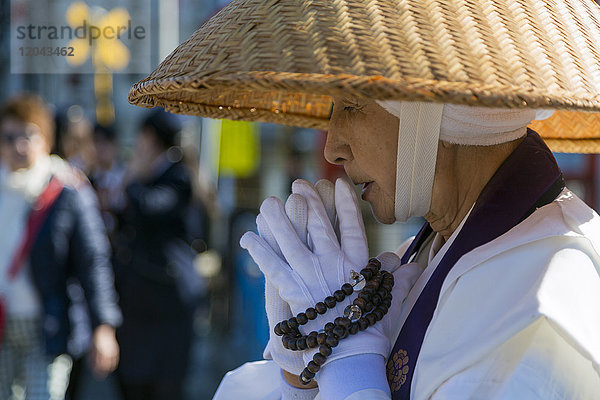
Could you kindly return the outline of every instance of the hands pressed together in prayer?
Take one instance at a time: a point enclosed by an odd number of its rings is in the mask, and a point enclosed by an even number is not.
[[[292,193],[284,205],[278,198],[272,197],[266,199],[261,206],[257,221],[258,234],[248,231],[240,241],[241,246],[247,249],[266,277],[266,310],[269,323],[270,339],[265,351],[265,357],[273,359],[289,375],[299,375],[317,350],[293,351],[284,348],[280,338],[272,332],[277,323],[292,317],[321,301],[350,280],[350,270],[359,271],[366,265],[369,258],[367,240],[357,197],[352,187],[344,179],[338,179],[334,185],[324,179],[315,185],[303,180],[296,180],[292,186]],[[421,271],[413,266],[400,267],[400,259],[395,253],[383,253],[377,257],[384,269],[394,273],[395,283],[392,292],[393,298],[391,308],[382,321],[367,329],[340,341],[322,368],[342,358],[362,354],[379,354],[386,360],[395,339],[392,330],[393,323],[399,316],[402,303]],[[322,329],[325,323],[343,315],[345,307],[350,304],[355,296],[350,296],[322,315],[300,327],[304,334]],[[290,384],[299,385],[296,380]]]

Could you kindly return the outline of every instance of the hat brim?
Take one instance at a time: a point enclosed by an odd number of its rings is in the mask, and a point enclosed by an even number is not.
[[[546,90],[505,87],[497,85],[478,86],[470,83],[454,83],[417,79],[394,80],[379,76],[368,77],[348,75],[330,75],[264,72],[225,74],[217,73],[195,77],[148,79],[135,84],[130,91],[129,100],[132,104],[144,107],[164,107],[172,112],[208,117],[280,123],[297,126],[326,129],[331,106],[332,97],[336,96],[406,101],[417,101],[460,104],[499,108],[536,108],[571,109],[595,111],[600,109],[600,99],[579,98],[573,94],[561,97],[549,95]]]
[[[567,111],[557,111],[549,119],[538,121],[533,121],[529,127],[540,133],[552,151],[556,152],[571,153],[600,153],[600,113],[573,112]]]
[[[329,0],[234,0],[184,42],[145,79],[135,84],[130,91],[129,100],[132,104],[147,107],[161,106],[172,112],[215,118],[268,122],[322,129],[327,129],[332,97],[337,96],[406,101],[420,101],[506,108],[540,108],[600,112],[600,8],[591,0],[567,0],[516,2],[509,0],[483,0],[479,2],[418,0],[383,0],[379,2],[333,2]],[[591,139],[600,138],[600,132],[593,133]]]

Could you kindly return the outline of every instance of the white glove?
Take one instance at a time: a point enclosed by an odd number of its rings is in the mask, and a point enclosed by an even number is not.
[[[281,299],[277,289],[271,284],[270,279],[265,278],[265,307],[269,325],[269,340],[262,355],[266,359],[273,359],[279,367],[295,375],[299,375],[305,366],[301,353],[288,350],[283,347],[281,338],[274,334],[273,328],[276,324],[293,316],[288,304]],[[288,197],[285,207],[287,216],[298,235],[306,242],[307,232],[307,205],[305,200],[297,194],[293,194]],[[334,187],[330,181],[320,180],[315,186],[320,198],[328,212],[331,223],[335,224]],[[257,217],[257,229],[260,236],[283,261],[283,256],[280,249],[262,215],[260,213]]]
[[[292,190],[306,198],[308,206],[308,219],[307,230],[312,249],[306,246],[296,232],[285,212],[282,203],[276,198],[272,197],[265,200],[261,207],[261,212],[287,261],[282,260],[265,241],[252,232],[246,233],[240,241],[241,245],[248,250],[265,275],[278,289],[281,296],[289,305],[294,316],[328,297],[343,284],[349,280],[350,270],[359,270],[368,262],[366,237],[356,197],[352,188],[344,180],[337,180],[335,190],[335,204],[340,232],[340,242],[335,234],[324,207],[312,185],[304,181],[295,181]],[[390,350],[390,341],[378,325],[341,341],[339,346],[335,348],[328,361],[355,354],[374,353],[387,357]],[[310,322],[301,328],[306,333],[324,326],[325,320],[332,321],[338,316],[342,316],[344,308],[351,302],[348,298],[322,317]],[[315,350],[305,352],[305,361],[310,361]]]
[[[360,270],[367,262],[367,248],[366,239],[356,197],[351,187],[343,181],[337,180],[335,194],[335,204],[338,215],[340,230],[340,241],[338,242],[324,207],[306,182],[298,181],[293,184],[294,193],[302,193],[308,198],[308,224],[307,229],[310,247],[305,246],[284,211],[281,202],[275,198],[266,199],[261,210],[285,257],[284,261],[266,242],[251,232],[245,234],[240,242],[242,246],[248,250],[265,275],[279,290],[281,297],[290,304],[293,314],[299,313],[321,301],[348,280],[348,273],[350,269]],[[366,330],[341,341],[327,361],[330,362],[340,358],[356,354],[369,353],[381,354],[386,359],[394,340],[391,323],[398,318],[401,304],[421,272],[417,265],[396,268],[400,265],[399,257],[392,253],[383,253],[378,257],[385,269],[394,272],[395,279],[392,306],[382,321]],[[342,305],[305,325],[304,333],[321,328],[326,321],[332,321],[342,313],[349,300]],[[305,351],[304,359],[307,363],[315,351]],[[358,261],[351,263],[350,258]]]
[[[247,232],[240,241],[241,246],[248,250],[265,275],[278,289],[281,296],[290,306],[293,314],[302,312],[329,296],[345,282],[350,269],[358,267],[351,265],[341,251],[341,247],[321,200],[311,184],[305,181],[297,181],[292,185],[294,193],[302,192],[307,199],[308,209],[308,219],[307,230],[310,246],[309,248],[299,236],[287,215],[280,200],[274,197],[266,198],[261,207],[261,212],[285,258],[279,257],[265,241],[252,232]],[[360,260],[356,265],[364,265],[367,260],[366,244],[362,224],[348,234],[348,238],[359,235],[359,244],[356,248],[362,248]],[[344,198],[336,186],[335,197],[338,208],[341,203],[339,198]],[[329,266],[327,277],[330,282],[326,281],[321,264]],[[343,182],[346,198],[350,193],[350,188]],[[341,231],[345,221],[341,217],[337,209]],[[342,234],[342,243],[346,242]],[[342,313],[344,307],[338,307]],[[311,329],[304,325],[305,330]]]

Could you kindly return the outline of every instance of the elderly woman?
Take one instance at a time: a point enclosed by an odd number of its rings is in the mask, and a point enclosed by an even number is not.
[[[296,181],[286,203],[270,197],[261,204],[256,233],[247,232],[240,240],[266,276],[266,310],[272,334],[264,354],[275,363],[245,366],[226,377],[214,398],[352,399],[588,399],[600,393],[600,296],[599,217],[567,189],[550,150],[528,124],[544,117],[536,109],[568,108],[600,111],[600,43],[600,9],[587,0],[520,1],[388,0],[369,2],[280,0],[267,1],[238,0],[216,15],[130,92],[130,101],[143,106],[163,105],[172,111],[213,117],[267,121],[328,128],[325,156],[329,162],[342,165],[353,183],[362,185],[362,196],[380,222],[389,223],[423,215],[427,222],[416,237],[395,250],[370,259],[363,223],[353,188],[343,179],[335,183]],[[541,132],[550,139],[588,138],[587,146],[594,146],[598,132],[585,134],[575,126],[585,117],[558,113],[552,121],[566,123],[574,133]]]
[[[597,305],[600,300],[597,245],[600,228],[598,216],[566,188],[552,154],[537,134],[525,127],[535,116],[535,111],[516,111],[457,106],[335,98],[325,152],[328,162],[341,164],[354,183],[363,185],[363,199],[369,202],[377,219],[384,223],[424,215],[428,223],[409,247],[400,247],[401,261],[385,253],[379,260],[395,274],[394,303],[381,323],[346,339],[343,331],[338,345],[318,349],[326,358],[324,363],[309,349],[304,352],[304,361],[318,364],[301,373],[307,382],[316,374],[322,399],[389,398],[419,398],[593,398],[600,390],[600,380],[595,369],[600,350],[597,339],[600,329]],[[263,202],[259,224],[264,220],[270,231],[261,237],[247,232],[242,242],[296,316],[343,284],[339,277],[349,277],[351,268],[357,270],[367,263],[367,246],[358,209],[345,182],[336,182],[335,204],[340,226],[339,244],[317,190],[302,180],[293,185],[294,196],[303,196],[307,217],[303,230],[295,215],[303,208],[288,201],[289,222],[283,204],[272,198]],[[303,363],[290,357],[289,350],[270,342],[268,348],[273,359],[289,370]],[[288,398],[313,398],[318,391],[282,386]],[[292,386],[297,382],[288,372],[284,374]],[[304,333],[319,326],[310,321]]]

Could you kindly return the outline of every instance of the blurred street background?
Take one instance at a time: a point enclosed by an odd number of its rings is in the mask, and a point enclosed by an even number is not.
[[[69,0],[36,1],[33,9],[31,0],[0,0],[0,103],[21,92],[38,93],[53,109],[57,126],[57,140],[54,151],[79,168],[95,183],[107,178],[106,183],[95,185],[109,235],[130,235],[118,221],[123,193],[122,180],[136,151],[136,139],[141,123],[151,112],[128,104],[127,95],[132,84],[145,77],[182,41],[189,37],[199,26],[229,2],[225,0],[137,0],[76,2]],[[222,121],[186,116],[176,117],[181,127],[174,146],[183,154],[194,181],[202,211],[200,229],[193,247],[199,253],[195,260],[195,271],[207,285],[207,292],[194,312],[190,365],[184,382],[186,399],[211,399],[224,373],[248,361],[259,360],[268,337],[266,317],[264,313],[264,280],[258,268],[238,244],[241,234],[255,228],[255,218],[262,200],[268,196],[287,197],[294,179],[303,178],[313,182],[323,178],[334,179],[343,175],[343,170],[326,163],[323,157],[326,132],[268,124]],[[116,8],[146,19],[144,40],[123,45],[98,41],[93,48],[104,55],[90,55],[64,65],[40,65],[42,56],[24,57],[14,43],[14,24],[26,26],[28,19],[51,15],[67,22],[68,16],[88,12],[90,19],[100,20]],[[600,166],[596,155],[574,155],[558,154],[557,158],[566,176],[568,186],[596,210],[599,205],[598,192]],[[413,220],[406,224],[380,225],[372,218],[368,205],[363,205],[371,255],[394,249],[406,238],[416,233],[423,221]],[[85,400],[121,398],[114,375],[100,381],[85,369],[75,398]]]

